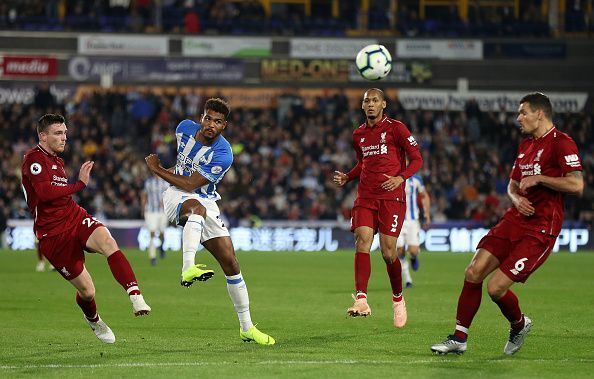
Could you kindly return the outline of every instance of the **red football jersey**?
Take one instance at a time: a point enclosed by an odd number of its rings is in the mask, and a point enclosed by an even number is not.
[[[414,174],[422,167],[423,161],[418,144],[407,128],[402,122],[384,116],[379,122],[372,126],[365,123],[358,127],[353,133],[353,146],[357,155],[358,163],[348,174],[350,180],[359,177],[358,198],[390,199],[405,202],[406,200],[404,183],[393,191],[388,191],[381,188],[381,184],[387,180],[384,174],[391,176],[402,176],[405,180]],[[409,159],[408,167],[406,163],[406,155]]]
[[[80,180],[73,184],[68,184],[63,159],[46,151],[38,145],[25,154],[22,166],[22,182],[25,198],[30,211],[34,219],[34,230],[37,238],[41,239],[45,237],[57,235],[69,230],[79,223],[82,216],[86,214],[85,210],[72,199],[71,194],[79,191],[85,187],[85,183]]]
[[[552,177],[561,177],[571,171],[582,171],[582,166],[577,147],[572,138],[553,127],[549,132],[537,139],[531,137],[523,140],[518,148],[518,154],[511,172],[510,178],[518,182],[524,177],[541,174]],[[534,216],[524,216],[513,206],[507,210],[503,217],[527,229],[555,236],[559,236],[564,216],[564,193],[549,188],[542,185],[537,185],[520,194],[530,201],[535,210]]]

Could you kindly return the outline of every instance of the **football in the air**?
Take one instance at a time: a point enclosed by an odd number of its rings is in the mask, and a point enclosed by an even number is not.
[[[378,80],[384,78],[389,74],[392,64],[392,57],[388,50],[383,45],[375,44],[374,44],[363,47],[358,53],[355,60],[357,68],[362,77],[368,80]]]

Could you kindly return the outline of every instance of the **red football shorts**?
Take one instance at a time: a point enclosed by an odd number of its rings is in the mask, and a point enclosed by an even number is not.
[[[400,201],[380,199],[356,198],[352,211],[351,226],[351,232],[361,226],[366,226],[373,229],[375,234],[378,230],[382,234],[398,237],[405,217],[406,209],[406,203]]]
[[[511,279],[515,282],[525,282],[531,274],[537,270],[544,262],[548,257],[554,246],[556,240],[556,236],[540,233],[519,227],[511,222],[506,220],[501,220],[498,224],[493,227],[485,237],[483,237],[477,246],[477,249],[482,248],[488,251],[496,257],[500,263],[499,269]]]
[[[84,252],[87,240],[95,229],[104,225],[86,212],[78,221],[75,226],[66,232],[52,237],[42,238],[39,242],[39,250],[59,273],[67,280],[71,280],[79,276],[83,271],[85,259]]]

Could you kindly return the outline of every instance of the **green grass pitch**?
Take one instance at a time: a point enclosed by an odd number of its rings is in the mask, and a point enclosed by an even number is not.
[[[226,291],[224,276],[212,257],[202,251],[197,258],[215,269],[215,278],[186,290],[179,285],[180,253],[170,253],[153,268],[143,252],[128,250],[127,254],[135,270],[145,297],[154,310],[149,317],[134,318],[126,295],[112,277],[103,256],[88,255],[87,266],[96,284],[98,310],[117,336],[115,345],[104,345],[95,338],[76,305],[74,289],[55,272],[36,273],[34,252],[0,251],[0,377],[137,377],[332,378],[371,377],[426,378],[470,378],[485,377],[526,378],[592,377],[594,370],[594,252],[553,254],[527,284],[515,286],[522,308],[535,322],[522,350],[510,358],[502,352],[508,333],[508,324],[483,289],[482,306],[472,326],[466,355],[458,356],[433,356],[428,347],[452,332],[457,300],[470,254],[424,253],[421,257],[421,269],[414,274],[415,287],[405,291],[409,318],[405,329],[397,330],[392,326],[391,301],[386,269],[379,254],[373,253],[369,300],[373,313],[369,318],[347,318],[346,313],[353,285],[353,253],[349,251],[329,253],[240,253],[239,258],[250,295],[252,316],[259,328],[278,339],[275,347],[241,343],[237,318]]]

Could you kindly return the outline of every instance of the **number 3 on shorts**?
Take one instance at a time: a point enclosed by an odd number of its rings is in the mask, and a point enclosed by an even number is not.
[[[398,215],[394,215],[393,214],[394,222],[391,226],[391,232],[396,232],[398,225]]]

